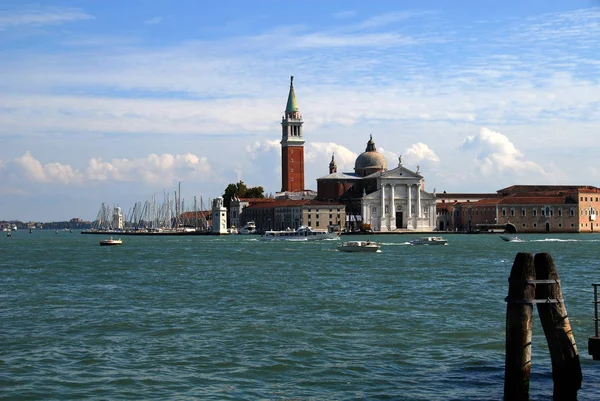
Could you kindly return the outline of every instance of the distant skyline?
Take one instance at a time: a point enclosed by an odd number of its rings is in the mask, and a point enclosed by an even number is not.
[[[72,1],[26,3],[8,0],[0,6],[0,220],[64,221],[76,217],[93,221],[103,201],[127,211],[137,202],[174,193],[180,181],[187,208],[195,196],[205,202],[222,194],[227,185],[242,180],[249,186],[263,186],[268,194],[281,190],[280,123],[286,103],[291,74],[304,123],[306,187],[316,190],[316,179],[326,174],[333,153],[340,172],[353,172],[355,158],[364,151],[370,135],[393,169],[401,156],[405,167],[423,173],[427,192],[491,192],[515,184],[600,185],[598,130],[600,126],[600,2],[591,0],[553,1],[361,1],[247,2],[143,1],[112,2]]]

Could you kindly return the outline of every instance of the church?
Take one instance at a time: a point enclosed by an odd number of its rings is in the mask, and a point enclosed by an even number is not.
[[[334,155],[329,164],[329,174],[317,179],[317,192],[305,188],[304,173],[304,149],[303,120],[295,94],[292,75],[285,112],[281,121],[281,163],[282,177],[281,190],[272,201],[259,203],[249,200],[244,207],[239,199],[232,200],[233,212],[230,220],[242,224],[250,220],[254,221],[259,230],[294,228],[304,225],[343,227],[350,231],[369,230],[376,232],[428,232],[436,230],[436,195],[424,191],[424,180],[419,170],[412,171],[404,167],[400,157],[396,168],[389,170],[384,155],[377,151],[372,136],[368,140],[365,151],[356,158],[354,172],[338,173]]]
[[[359,155],[355,162],[354,172],[338,173],[334,155],[329,165],[329,174],[317,179],[318,199],[338,200],[346,205],[347,225],[350,230],[369,229],[375,232],[425,232],[434,231],[436,227],[436,194],[424,191],[424,179],[419,170],[413,171],[403,166],[400,156],[397,167],[388,171],[386,158],[376,150],[375,144],[371,135],[364,152]]]

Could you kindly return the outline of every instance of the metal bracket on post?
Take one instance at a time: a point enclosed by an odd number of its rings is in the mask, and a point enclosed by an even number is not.
[[[588,339],[588,354],[593,356],[593,360],[600,360],[600,341],[598,323],[598,300],[597,291],[599,284],[591,284],[594,288],[594,302],[593,300],[594,308],[594,318],[595,332],[595,336]]]
[[[543,299],[521,300],[517,300],[509,299],[507,296],[504,301],[508,303],[523,304],[553,304],[562,303],[565,301],[562,299],[549,299],[551,298]]]

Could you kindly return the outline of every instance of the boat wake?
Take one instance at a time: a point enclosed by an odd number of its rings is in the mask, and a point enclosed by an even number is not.
[[[572,239],[567,239],[549,238],[545,238],[547,239],[531,240],[531,242],[582,242],[582,240]]]

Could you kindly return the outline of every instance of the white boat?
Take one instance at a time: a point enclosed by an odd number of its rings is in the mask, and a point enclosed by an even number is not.
[[[309,226],[302,226],[295,230],[289,229],[282,231],[278,231],[270,230],[261,235],[261,240],[274,241],[278,240],[297,241],[312,241],[316,240],[339,239],[339,232],[331,230],[315,229]]]
[[[250,234],[256,234],[257,232],[256,225],[254,221],[249,221],[239,230],[239,234],[247,235]]]
[[[437,237],[431,236],[433,237],[423,237],[414,239],[410,241],[411,246],[412,245],[447,245],[447,240],[441,237]]]
[[[228,234],[238,234],[238,229],[234,226],[232,226],[227,230]]]
[[[509,242],[524,242],[522,239],[515,235],[516,236],[503,236],[505,235],[499,237],[504,241]]]
[[[122,240],[120,239],[113,239],[112,237],[108,238],[110,239],[100,240],[100,244],[101,246],[105,246],[122,245]]]
[[[338,251],[347,252],[380,252],[380,245],[374,242],[368,240],[366,241],[348,241],[344,243],[337,247]]]

